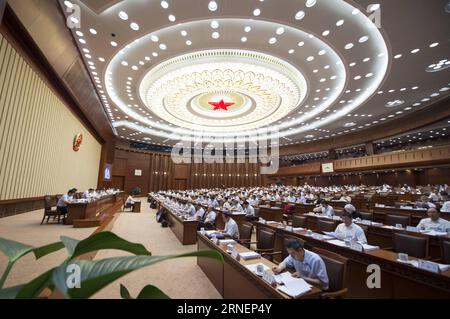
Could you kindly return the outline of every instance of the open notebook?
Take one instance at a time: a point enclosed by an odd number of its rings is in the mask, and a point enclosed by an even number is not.
[[[277,289],[293,298],[297,298],[311,291],[313,287],[303,279],[299,278],[294,278],[289,272],[285,272],[281,274],[274,277],[278,284],[284,284],[277,287]]]

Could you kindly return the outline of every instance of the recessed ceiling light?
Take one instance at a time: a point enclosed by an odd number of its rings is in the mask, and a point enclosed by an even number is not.
[[[304,46],[305,43],[302,41],[298,43],[299,48],[300,47]]]
[[[152,34],[151,39],[153,42],[158,42],[159,41],[159,37],[155,35],[153,35]]]
[[[218,32],[213,32],[211,36],[212,36],[213,39],[218,39],[220,37],[220,33]]]
[[[351,67],[352,67],[356,65],[356,64],[357,63],[353,62],[348,65]]]
[[[219,22],[215,20],[211,22],[211,28],[216,29],[219,27]]]
[[[78,24],[80,22],[77,18],[73,17],[70,18],[70,19],[74,24]]]
[[[124,20],[128,20],[128,14],[126,12],[122,11],[120,11],[118,15],[120,19]]]
[[[397,99],[397,100],[387,102],[385,106],[388,107],[395,107],[401,105],[405,103],[405,101]]]
[[[363,43],[367,41],[369,38],[368,36],[362,36],[358,41],[360,42],[358,43]]]
[[[354,44],[353,46],[353,43],[349,43],[345,45],[345,49],[347,50],[353,48]]]
[[[69,1],[64,1],[65,6],[69,8],[73,8],[73,4]]]
[[[336,26],[342,26],[344,24],[344,20],[340,20],[336,22]]]
[[[380,9],[380,4],[373,4],[369,6],[368,10],[371,12],[372,12],[376,11]]]
[[[244,29],[245,32],[247,33],[251,31],[253,29],[249,26],[246,26]]]
[[[348,122],[350,123],[346,123],[345,122],[344,127],[352,127],[356,125],[356,123],[352,122]]]
[[[138,31],[139,29],[139,25],[136,23],[134,22],[130,24],[130,28],[135,31]]]
[[[411,53],[414,54],[420,51],[421,50],[417,48],[413,50],[412,49]]]
[[[83,39],[79,39],[79,42],[83,44],[86,44],[86,41]]]
[[[158,53],[157,52],[153,52],[152,54],[154,57],[158,57]]]
[[[94,29],[92,28],[89,30],[91,34],[96,35],[97,35],[97,31]]]
[[[284,34],[285,30],[283,27],[279,27],[278,29],[277,27],[276,33],[277,35],[281,35]]]
[[[274,37],[273,37],[269,39],[268,42],[270,44],[275,44],[277,41],[278,40]]]
[[[313,61],[314,59],[314,57],[313,56],[309,56],[306,60],[309,62]]]
[[[322,34],[323,36],[327,36],[331,33],[330,32],[329,30],[325,30]]]
[[[316,0],[307,0],[306,3],[306,7],[312,7],[316,4]]]
[[[83,48],[83,52],[87,53],[91,53],[90,52],[87,48]]]
[[[99,57],[99,61],[101,62],[105,62],[105,59],[103,57]]]
[[[167,9],[169,6],[168,2],[166,1],[161,1],[161,7],[165,9]]]
[[[113,41],[110,42],[110,43],[113,47],[117,47],[118,46],[117,42]]]
[[[260,9],[256,9],[253,11],[253,15],[255,16],[259,16],[261,14],[261,10]]]
[[[188,35],[187,31],[183,30],[181,31],[181,35],[184,37]]]
[[[192,41],[188,40],[186,41],[186,45],[191,46],[192,45]]]
[[[359,74],[358,76],[356,76],[355,75],[354,80],[358,80],[362,78]]]
[[[83,37],[85,35],[80,31],[76,31],[76,33],[79,37]]]
[[[417,86],[415,86],[410,89],[412,90],[416,90],[420,87]]]
[[[120,63],[124,66],[128,66],[128,62],[127,61],[123,61]]]
[[[290,49],[288,52],[290,54],[292,54],[296,51],[294,49]]]
[[[356,14],[360,13],[360,10],[356,8],[354,10],[353,8],[352,15],[356,15]]]
[[[398,54],[393,57],[396,59],[398,59],[402,57],[402,54]]]
[[[305,12],[303,11],[298,11],[295,16],[295,17],[296,20],[300,20],[304,18],[305,16]]]
[[[167,48],[168,47],[164,44],[162,42],[159,46],[160,49],[162,50],[166,50]]]
[[[86,58],[90,59],[93,57],[89,54],[85,54],[85,56]]]
[[[320,56],[326,54],[326,51],[324,50],[322,50],[318,52],[318,56],[319,54]]]
[[[169,15],[168,17],[169,21],[173,22],[176,21],[176,17],[173,15]]]
[[[247,42],[247,37],[242,37],[241,40],[241,42]]]
[[[440,43],[436,42],[429,45],[431,46],[428,47],[433,48],[439,45],[439,44]]]
[[[215,11],[218,9],[218,5],[216,1],[210,1],[208,5],[208,8],[209,10],[214,12]]]

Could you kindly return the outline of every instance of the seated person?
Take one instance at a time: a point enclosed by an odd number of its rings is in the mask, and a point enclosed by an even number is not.
[[[73,197],[75,193],[73,189],[70,189],[67,194],[65,194],[60,198],[59,199],[57,203],[57,210],[61,215],[65,215],[68,214],[67,205],[69,203],[73,200]]]
[[[438,210],[435,208],[429,208],[427,212],[428,218],[425,218],[421,220],[417,226],[419,229],[424,230],[432,230],[441,232],[445,232],[450,229],[450,222],[444,219],[440,218],[440,214]]]
[[[232,214],[228,212],[224,212],[222,215],[223,220],[225,224],[225,226],[224,230],[220,230],[220,232],[226,236],[236,240],[239,240],[240,235],[239,233],[239,229],[237,224],[232,217]]]
[[[227,210],[230,210],[231,209],[231,205],[229,201],[229,198],[227,197],[225,197],[225,201],[223,205],[223,208]]]
[[[333,207],[329,205],[327,201],[323,200],[322,201],[318,207],[314,208],[314,210],[312,210],[316,213],[319,213],[325,216],[326,216],[330,217],[335,215],[335,213]]]
[[[130,193],[125,203],[125,208],[131,208],[133,212],[134,210],[135,205],[134,207],[134,205],[135,203],[133,198]]]
[[[239,212],[243,212],[244,210],[241,205],[238,201],[239,200],[233,200],[232,205],[230,209],[230,210]]]
[[[353,223],[352,215],[348,212],[344,212],[343,216],[342,214],[343,223],[338,225],[335,231],[337,238],[341,240],[345,240],[356,241],[362,244],[367,244],[367,240],[365,234],[363,230],[360,226]]]
[[[196,210],[193,204],[191,203],[193,202],[189,202],[185,207],[184,212],[189,215],[192,216],[194,216],[196,212]]]
[[[90,188],[88,191],[84,192],[83,197],[83,198],[88,199],[94,197],[95,197],[95,193],[94,189]]]
[[[344,212],[349,212],[347,213],[351,214],[352,219],[356,219],[358,218],[362,219],[362,216],[356,209],[352,204],[348,204],[344,206]]]
[[[302,278],[307,282],[312,285],[319,287],[323,290],[327,290],[329,286],[329,281],[325,264],[321,257],[315,253],[304,249],[303,244],[300,240],[292,239],[287,242],[286,246],[289,256],[281,263],[276,267],[273,268],[273,272],[276,274],[283,272],[287,267],[295,269],[295,273],[291,276],[298,278]]]
[[[198,221],[202,221],[205,215],[205,212],[202,206],[200,205],[196,205],[196,210],[197,208],[196,214],[195,212],[194,216]]]
[[[340,198],[339,201],[348,202],[346,203],[351,203],[352,200],[350,196],[349,196],[344,192]]]
[[[245,201],[243,205],[244,205],[244,213],[245,213],[247,218],[254,218],[255,216],[255,211],[253,207],[248,203],[250,202]]]
[[[447,202],[443,202],[445,203],[443,204],[441,209],[440,212],[449,213],[450,213],[450,201],[445,201]]]
[[[426,195],[422,195],[420,199],[420,201],[416,202],[414,206],[416,207],[414,208],[427,208],[425,209],[432,208],[436,208],[436,205],[430,202],[428,197]]]
[[[216,212],[214,211],[212,206],[208,206],[206,213],[203,215],[205,215],[204,220],[200,221],[199,224],[198,229],[203,228],[214,229],[217,216]]]
[[[293,193],[290,193],[290,194],[286,199],[287,202],[290,203],[294,203],[296,202],[296,198]]]
[[[440,194],[435,190],[432,190],[429,195],[428,198],[430,202],[437,202],[441,200],[442,198]]]
[[[249,203],[252,207],[260,205],[259,204],[259,200],[258,200],[256,195],[252,195],[250,199],[248,201]]]

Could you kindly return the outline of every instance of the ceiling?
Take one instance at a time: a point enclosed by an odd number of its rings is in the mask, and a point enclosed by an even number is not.
[[[69,20],[74,6],[80,6],[81,12],[78,28],[73,28],[72,33],[117,135],[127,140],[171,147],[181,140],[237,142],[238,148],[249,140],[264,139],[271,130],[279,132],[281,146],[308,143],[366,129],[390,121],[401,123],[402,116],[414,113],[450,95],[450,45],[448,34],[450,27],[450,14],[445,10],[449,0],[379,0],[380,6],[371,6],[372,1],[312,0],[170,0],[166,1],[146,0],[82,0],[60,1],[60,5]]]

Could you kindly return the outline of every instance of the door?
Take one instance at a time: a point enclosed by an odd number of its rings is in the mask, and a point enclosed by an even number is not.
[[[123,176],[112,176],[112,188],[116,189],[125,190],[125,177]]]

